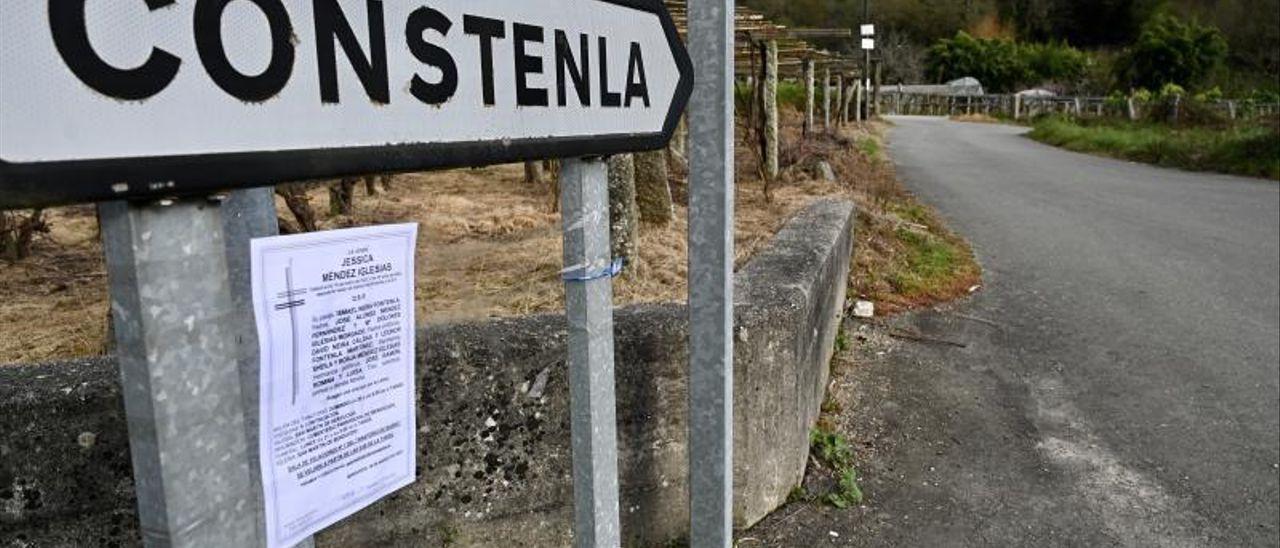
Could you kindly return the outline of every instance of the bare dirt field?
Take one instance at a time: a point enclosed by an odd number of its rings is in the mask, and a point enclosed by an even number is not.
[[[422,225],[418,253],[418,317],[430,322],[555,311],[563,306],[560,216],[551,209],[550,189],[524,183],[521,165],[398,176],[391,192],[376,196],[358,195],[353,216],[321,216],[322,229],[385,223],[416,222]],[[79,206],[49,211],[50,232],[37,241],[33,257],[16,263],[0,263],[0,363],[25,362],[102,353],[108,313],[105,266],[93,207]],[[684,206],[677,206],[677,221],[666,227],[641,225],[640,260],[615,282],[615,300],[619,305],[680,300],[684,296],[687,267],[685,232],[687,226]],[[838,184],[809,181],[777,190],[772,204],[765,204],[759,184],[739,186],[736,236],[739,258],[749,257],[776,232],[787,217],[816,197],[840,193]],[[317,211],[327,211],[327,194],[323,188],[310,192]],[[290,215],[280,203],[281,217]]]
[[[390,192],[368,197],[360,185],[352,215],[328,215],[328,193],[321,185],[308,193],[322,230],[382,223],[418,222],[421,226],[418,255],[418,318],[428,323],[556,311],[563,305],[560,215],[553,209],[554,193],[550,186],[525,183],[522,165],[398,175]],[[798,115],[786,113],[783,130],[783,175],[771,185],[768,201],[746,138],[739,146],[736,225],[737,262],[740,266],[768,241],[793,213],[818,198],[841,195],[859,204],[860,218],[852,294],[875,300],[886,311],[908,308],[960,293],[978,276],[964,243],[946,231],[927,208],[920,207],[897,183],[890,164],[881,157],[880,126],[844,129],[838,136],[800,140]],[[32,257],[15,263],[0,262],[0,364],[40,361],[104,353],[108,319],[107,282],[94,207],[76,206],[47,211],[50,230],[36,241]],[[677,203],[676,221],[665,227],[641,223],[639,257],[615,283],[616,305],[684,300],[687,268],[685,186],[674,172],[672,184]],[[835,181],[822,180],[817,162],[828,161],[836,175]],[[292,218],[281,200],[277,205],[281,218]],[[922,232],[932,247],[917,248]]]

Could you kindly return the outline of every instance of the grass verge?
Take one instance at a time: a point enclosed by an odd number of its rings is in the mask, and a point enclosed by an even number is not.
[[[936,211],[918,201],[914,196],[902,189],[895,179],[893,189],[887,197],[863,208],[859,220],[855,260],[850,282],[852,294],[875,303],[879,314],[889,314],[949,301],[969,294],[974,287],[980,285],[982,272],[967,241],[948,228]]]
[[[1169,167],[1200,171],[1208,171],[1280,180],[1280,122],[1241,124],[1223,127],[1174,127],[1163,124],[1109,120],[1076,121],[1057,117],[1048,117],[1038,121],[1029,135],[1038,141],[1076,151],[1097,154]]]

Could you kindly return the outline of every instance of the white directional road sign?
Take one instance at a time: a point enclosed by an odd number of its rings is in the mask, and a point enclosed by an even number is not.
[[[552,157],[581,156],[660,148],[672,134],[692,88],[692,66],[662,0],[387,1],[383,0],[25,0],[0,3],[0,209],[82,201],[194,193],[294,180]]]

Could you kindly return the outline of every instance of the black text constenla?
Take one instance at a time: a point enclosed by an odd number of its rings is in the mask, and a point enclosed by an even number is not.
[[[569,106],[571,94],[580,106],[614,108],[651,105],[641,45],[634,41],[617,48],[627,50],[628,68],[621,86],[611,89],[608,68],[611,42],[605,37],[567,31],[473,15],[462,16],[462,32],[476,39],[480,55],[479,75],[484,105],[496,105],[494,59],[496,51],[509,50],[513,58],[516,104],[523,107]],[[195,0],[193,30],[199,60],[213,83],[226,93],[243,101],[258,103],[272,99],[290,83],[297,54],[292,23],[282,0],[250,0],[265,16],[271,32],[271,55],[267,68],[259,74],[244,74],[234,67],[227,56],[221,33],[223,13],[233,0]],[[86,24],[85,0],[49,0],[50,27],[56,48],[71,71],[85,84],[103,94],[123,100],[143,101],[162,92],[176,77],[184,60],[160,48],[153,48],[146,62],[134,68],[118,68],[100,57],[92,47]],[[338,50],[346,58],[371,101],[384,104],[391,102],[385,19],[382,0],[367,0],[369,51],[363,49],[338,0],[312,0],[320,96],[322,103],[339,103]],[[444,37],[457,29],[445,14],[425,5],[410,12],[404,25],[404,44],[415,59],[440,71],[440,79],[431,82],[416,74],[409,83],[410,94],[425,104],[439,105],[451,100],[458,88],[459,68],[451,52],[427,39],[432,34]],[[528,45],[548,42],[555,75],[554,104],[551,90],[529,85],[529,75],[544,74],[546,58],[530,54]],[[178,0],[140,0],[152,11],[173,5]]]

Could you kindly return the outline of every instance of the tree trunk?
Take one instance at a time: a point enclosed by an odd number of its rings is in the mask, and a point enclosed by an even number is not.
[[[750,87],[749,106],[747,120],[747,137],[751,138],[757,134],[757,130],[762,92],[762,75],[763,67],[757,67],[757,59],[764,57],[757,42],[752,41],[751,46],[749,83]]]
[[[877,117],[881,114],[880,108],[881,90],[882,61],[876,61],[873,78],[873,88],[867,91],[872,101],[871,106],[868,110],[867,119],[870,120]]]
[[[829,67],[824,69],[823,84],[823,101],[824,131],[830,132],[831,128],[831,105],[832,101],[831,84],[831,72]]]
[[[645,222],[662,226],[669,224],[674,217],[674,206],[669,184],[665,155],[662,151],[638,153],[634,156],[636,199],[641,219]]]
[[[37,233],[48,232],[48,226],[43,217],[44,209],[34,209],[25,216],[16,211],[8,212],[0,212],[0,259],[11,261],[16,261],[24,259],[30,256],[32,244]]]
[[[378,176],[366,176],[364,180],[367,196],[375,196],[381,194],[382,190],[379,186]]]
[[[668,147],[667,151],[669,164],[669,168],[678,171],[685,171],[688,167],[687,137],[688,133],[687,116],[682,116],[678,123]]]
[[[101,354],[105,356],[115,355],[116,351],[116,340],[113,310],[109,302],[106,307],[106,312],[105,326],[102,344]]]
[[[380,175],[380,179],[383,190],[388,192],[392,190],[395,177],[395,175],[390,174],[386,174],[381,176]]]
[[[557,160],[543,160],[541,165],[543,174],[549,191],[550,203],[550,211],[555,212],[560,212],[560,166]]]
[[[338,215],[350,215],[354,209],[354,190],[358,180],[351,178],[344,178],[337,182],[331,183],[329,187],[330,205],[330,214],[335,216]]]
[[[864,95],[863,84],[860,80],[853,84],[850,92],[846,94],[846,100],[849,104],[843,109],[847,117],[851,111],[854,117],[854,121],[861,123],[863,120],[863,102]]]
[[[613,257],[624,259],[627,264],[633,264],[638,257],[638,241],[639,215],[636,195],[635,158],[630,153],[612,156],[608,162],[608,186],[610,209],[610,230],[612,253]]]
[[[763,144],[764,170],[767,182],[771,182],[778,178],[780,170],[779,165],[780,143],[778,101],[778,48],[776,40],[769,40],[766,45],[764,95],[763,105],[764,113],[764,135]]]
[[[836,83],[835,88],[835,95],[834,99],[836,112],[833,114],[835,127],[840,127],[847,114],[844,111],[846,104],[845,98],[844,79],[842,74],[837,74],[835,79]]]
[[[814,124],[815,94],[814,88],[815,84],[815,69],[813,59],[805,59],[803,62],[803,71],[805,103],[805,110],[803,124],[803,135],[807,137],[812,134]]]
[[[541,162],[535,161],[531,161],[527,162],[524,162],[525,184],[542,184],[543,180],[543,171]]]
[[[291,183],[279,185],[275,188],[275,192],[284,199],[285,203],[297,222],[296,232],[313,232],[317,230],[318,226],[315,212],[311,205],[309,196],[307,194],[307,185],[303,183]]]

